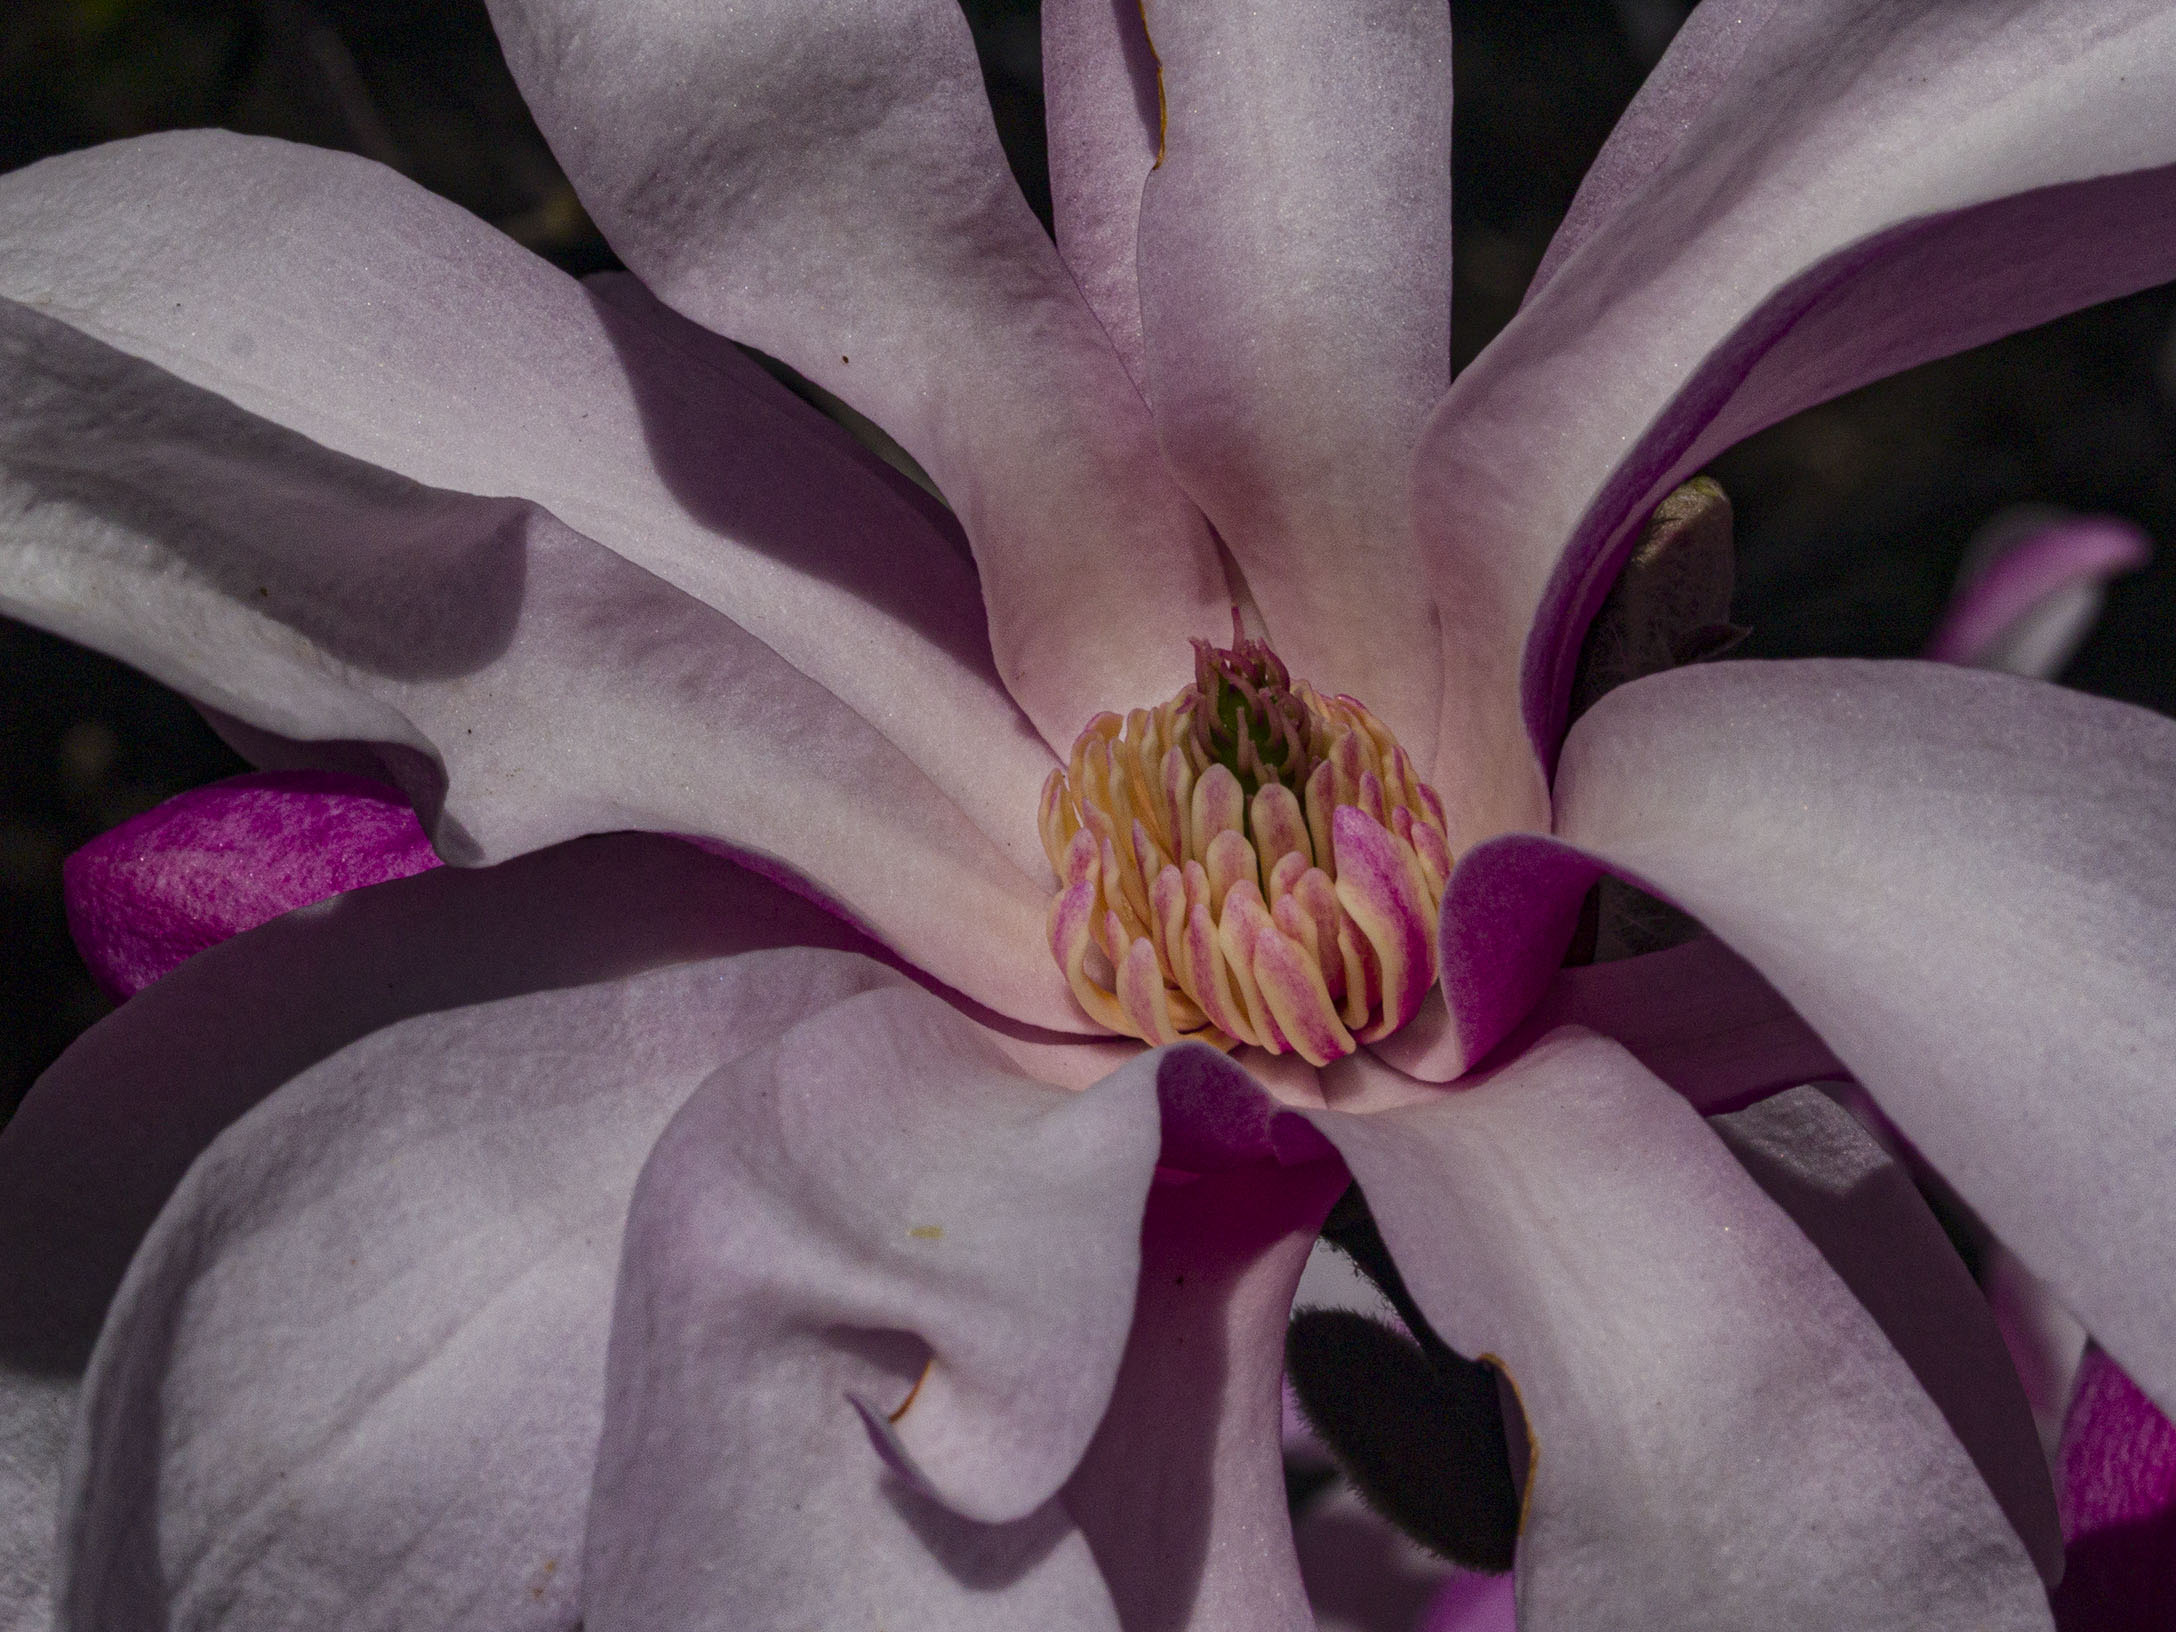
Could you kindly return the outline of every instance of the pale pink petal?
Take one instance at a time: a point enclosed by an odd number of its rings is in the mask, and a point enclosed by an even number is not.
[[[596,1629],[835,1624],[864,1616],[901,1629],[998,1625],[1117,1626],[1087,1546],[1052,1496],[1095,1428],[1118,1367],[1138,1264],[1137,1221],[1157,1153],[1152,1080],[1114,1094],[1070,1095],[1017,1076],[968,1022],[922,994],[894,990],[836,1007],[721,1070],[683,1107],[646,1162],[631,1205],[602,1396],[604,1424],[585,1540],[584,1626]]]
[[[65,860],[63,878],[70,933],[91,972],[110,997],[125,999],[198,952],[297,907],[364,886],[411,875],[441,865],[405,797],[389,785],[334,773],[306,771],[247,775],[188,792],[99,836]]]
[[[1814,1087],[1801,1087],[1712,1120],[1710,1125],[1769,1197],[1796,1223],[1874,1319],[1948,1423],[1999,1502],[2045,1580],[2062,1574],[2063,1535],[2048,1467],[2029,1405],[1988,1302],[1904,1167],[1843,1107]]]
[[[584,1496],[597,1455],[610,1313],[628,1192],[667,1119],[721,1060],[773,1038],[807,1014],[903,979],[859,958],[810,951],[717,961],[419,1017],[368,1036],[295,1079],[232,1127],[189,1170],[129,1269],[88,1370],[63,1519],[62,1605],[70,1625],[377,1628],[565,1628],[580,1615]]]
[[[1534,1450],[1518,1549],[1518,1623],[1524,1630],[1766,1627],[2046,1628],[2046,1599],[2029,1559],[1970,1461],[1893,1347],[1797,1228],[1761,1192],[1690,1107],[1611,1042],[1565,1029],[1487,1082],[1370,1115],[1312,1114],[1346,1159],[1419,1307],[1454,1350],[1496,1358],[1515,1387]],[[1385,1071],[1363,1053],[1333,1069],[1360,1079]]]
[[[1610,1036],[1698,1108],[1715,1112],[1759,1096],[1764,1102],[1719,1118],[1713,1124],[1754,1177],[1807,1234],[1897,1347],[1972,1455],[2045,1573],[2060,1566],[2061,1544],[2033,1416],[1991,1311],[1905,1172],[1839,1107],[1810,1088],[1775,1091],[1812,1078],[1843,1075],[1842,1065],[1754,971],[1712,939],[1704,938],[1662,954],[1560,971],[1542,1001],[1480,1067],[1484,1071],[1511,1062],[1563,1024],[1580,1024]],[[1430,1064],[1447,1064],[1458,1051],[1445,1047]],[[1374,1052],[1396,1061],[1387,1044]]]
[[[1983,1250],[1979,1278],[2033,1412],[2044,1451],[2054,1457],[2089,1335],[2046,1283],[2000,1242],[1990,1240]]]
[[[2096,1348],[2086,1351],[2059,1454],[2065,1534],[2069,1543],[2069,1570],[2053,1598],[2058,1625],[2065,1632],[2156,1632],[2176,1618],[2176,1429],[2113,1361]]]
[[[1445,610],[1445,715],[1438,751],[1446,804],[1532,827],[1529,761],[1554,755],[1582,634],[1644,518],[1677,483],[1752,431],[1872,379],[2170,277],[2176,254],[2176,17],[2155,0],[2042,0],[2006,7],[1817,0],[1775,8],[1651,177],[1562,266],[1454,386],[1431,420],[1416,458],[1417,521]]]
[[[1242,1626],[1262,1632],[1314,1632],[1291,1529],[1281,1458],[1284,1340],[1294,1292],[1323,1218],[1349,1181],[1327,1145],[1298,1118],[1282,1112],[1244,1071],[1198,1044],[1153,1055],[1163,1116],[1162,1179],[1149,1193],[1140,1235],[1141,1277],[1126,1354],[1108,1412],[1065,1493],[1065,1504],[1090,1540],[1125,1626],[1201,1632]]]
[[[1031,815],[1050,756],[996,679],[975,578],[953,522],[730,346],[663,309],[624,275],[582,286],[469,215],[381,166],[328,151],[210,131],[167,134],[61,156],[0,178],[0,292],[329,448],[437,488],[526,499],[725,614],[873,723],[1015,857],[1041,865]]]
[[[1277,1588],[1296,1594],[1275,1432],[1283,1316],[1307,1243],[1344,1178],[1319,1135],[1283,1116],[1237,1068],[1195,1044],[1145,1055],[1075,1095],[1020,1077],[971,1025],[926,995],[894,990],[844,1004],[719,1073],[685,1106],[647,1164],[632,1207],[609,1365],[606,1422],[590,1516],[585,1624],[590,1628],[840,1624],[863,1615],[900,1628],[1295,1625]]]
[[[1411,524],[1410,455],[1423,420],[1450,380],[1450,15],[1440,0],[1289,0],[1246,6],[1149,0],[1144,12],[1160,69],[1165,122],[1162,158],[1141,196],[1139,277],[1151,399],[1165,457],[1237,559],[1283,658],[1324,690],[1360,696],[1417,754],[1426,773],[1438,704],[1437,629]]]
[[[1049,742],[1065,748],[1097,709],[1143,706],[1173,692],[1190,671],[1187,637],[1225,629],[1228,592],[1207,528],[1161,467],[1145,407],[1112,344],[1016,189],[997,140],[969,30],[953,0],[838,0],[814,20],[800,0],[755,0],[724,17],[666,0],[627,0],[603,9],[569,0],[497,0],[491,8],[512,69],[553,148],[614,248],[663,300],[702,324],[777,357],[875,419],[924,467],[960,515],[977,557],[999,672]]]
[[[62,1456],[75,1385],[126,1265],[187,1167],[218,1134],[283,1083],[366,1037],[413,1017],[627,977],[659,965],[802,941],[855,944],[844,926],[767,884],[667,839],[625,836],[582,842],[484,871],[445,869],[390,883],[275,922],[206,950],[86,1033],[35,1087],[0,1139],[0,1427],[0,1625],[43,1628]],[[679,1004],[657,1018],[668,1031],[749,1022],[748,1007]],[[826,978],[820,966],[789,963],[770,979],[774,996],[796,1002]],[[599,1036],[622,1055],[599,1072],[649,1069],[622,1031]],[[729,995],[715,980],[702,994]]]
[[[1159,154],[1162,139],[1160,78],[1137,0],[1048,0],[1041,11],[1044,92],[1055,231],[1061,256],[1138,387],[1147,388],[1136,261],[1143,185]]]
[[[1488,1051],[1505,1062],[1560,1025],[1577,1024],[1611,1037],[1703,1112],[1728,1109],[1783,1088],[1848,1074],[1830,1050],[1757,971],[1712,936],[1703,936],[1675,948],[1613,961],[1554,970],[1499,955],[1463,937],[1445,937],[1442,948],[1459,960],[1446,968],[1451,984],[1429,995],[1416,1022],[1373,1047],[1377,1055],[1408,1074],[1429,1082],[1451,1082]],[[1461,1035],[1461,1029],[1498,1005],[1524,1014],[1507,1036],[1474,1049],[1483,1034]],[[1510,994],[1492,995],[1492,978],[1526,975]],[[1518,910],[1478,908],[1464,892],[1458,896],[1460,914]],[[1460,1021],[1457,1025],[1441,991],[1458,992]],[[1536,972],[1546,982],[1531,999],[1525,995]]]
[[[799,875],[937,977],[1004,1014],[1076,1030],[1084,1026],[1043,950],[1044,872],[1025,873],[877,729],[738,625],[526,502],[435,490],[322,448],[26,307],[0,304],[0,519],[0,607],[122,658],[246,725],[287,739],[378,744],[447,860],[490,861],[588,832],[633,828],[714,836]]]
[[[2148,539],[2136,525],[2111,517],[2029,511],[1996,518],[1977,540],[1958,589],[1923,655],[1932,660],[1998,669],[2039,678],[2053,678],[2089,632],[2104,603],[2107,580],[2143,566],[2152,553]]]
[[[1742,56],[1772,16],[1779,0],[1739,0],[1723,5],[1694,5],[1594,160],[1552,238],[1521,302],[1532,301],[1565,260],[1624,208],[1672,154],[1712,99],[1728,86]]]
[[[1451,964],[1472,968],[1484,943],[1499,967],[1529,971],[1497,982],[1461,1017],[1486,1030],[1510,1019],[1508,999],[1529,982],[1543,986],[1563,944],[1546,933],[1603,863],[1689,909],[1775,985],[1921,1152],[2150,1392],[2176,1402],[2176,1209],[2165,1177],[2176,1158],[2176,1116],[2165,1078],[2176,1040],[2176,724],[2139,709],[2000,674],[1927,664],[1818,662],[1707,664],[1651,677],[1614,691],[1573,729],[1557,782],[1561,839],[1504,838],[1463,857],[1443,917]],[[1455,1008],[1472,988],[1450,987]]]

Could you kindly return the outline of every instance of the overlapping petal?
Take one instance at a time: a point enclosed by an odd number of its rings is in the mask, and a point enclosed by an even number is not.
[[[654,974],[420,1017],[372,1034],[294,1080],[228,1131],[190,1170],[130,1268],[88,1371],[64,1521],[63,1624],[381,1627],[568,1627],[578,1616],[584,1492],[596,1457],[608,1320],[628,1191],[664,1121],[718,1059],[759,1044],[809,1011],[900,978],[863,959],[813,952],[677,966]]]
[[[1273,1435],[1219,1442],[1217,1397],[1236,1376],[1246,1405],[1221,1415],[1250,1420],[1260,1392],[1276,1407],[1276,1346],[1242,1358],[1203,1338],[1235,1294],[1213,1238],[1172,1240],[1159,1230],[1149,1181],[1159,1160],[1215,1159],[1225,1126],[1165,1105],[1198,1049],[1146,1055],[1077,1096],[1022,1078],[974,1027],[925,995],[895,990],[838,1007],[715,1077],[684,1109],[651,1159],[634,1202],[612,1352],[607,1423],[589,1529],[587,1625],[603,1628],[802,1623],[864,1604],[889,1627],[1115,1627],[1145,1589],[1183,1598],[1202,1568],[1157,1569],[1209,1519],[1203,1477],[1233,1460],[1265,1462],[1283,1514]],[[1236,1226],[1289,1245],[1266,1277],[1288,1293],[1308,1232],[1267,1214]],[[1090,1436],[1112,1432],[1106,1404],[1122,1419],[1184,1420],[1187,1429],[1161,1447],[1119,1433],[1100,1459]],[[1218,1059],[1209,1069],[1237,1078],[1242,1111],[1260,1105],[1259,1091]],[[1149,1469],[1149,1491],[1111,1484],[1114,1455],[1121,1480]],[[1196,1474],[1166,1492],[1157,1467]],[[1133,1498],[1115,1514],[1097,1493]]]
[[[125,659],[247,725],[291,739],[381,743],[445,856],[458,862],[497,859],[582,833],[634,827],[714,836],[803,875],[922,966],[1001,1012],[1070,1029],[1079,1025],[1058,973],[1041,959],[1043,890],[875,728],[736,624],[528,503],[435,490],[327,450],[24,306],[1,306],[0,502],[8,526],[0,563],[0,606]]]
[[[512,68],[555,151],[616,250],[666,302],[703,324],[776,356],[880,422],[922,464],[959,513],[976,553],[999,670],[1048,741],[1063,748],[1096,709],[1135,707],[1184,683],[1188,637],[1222,629],[1228,594],[1207,528],[1161,467],[1143,403],[1113,346],[1018,192],[997,142],[970,34],[952,0],[833,0],[816,19],[796,0],[746,0],[721,13],[659,0],[597,8],[564,0],[500,0],[491,8]]]
[[[1501,955],[1501,949],[1459,936],[1443,938],[1443,948],[1458,955],[1416,1022],[1374,1047],[1378,1056],[1421,1081],[1449,1082],[1489,1058],[1505,1063],[1561,1025],[1578,1025],[1609,1036],[1703,1112],[1730,1109],[1783,1087],[1847,1075],[1832,1052],[1757,971],[1711,935],[1660,952],[1562,969]],[[1481,1028],[1482,1016],[1499,1014],[1518,1022],[1500,1042]],[[1467,898],[1457,910],[1480,917],[1520,909],[1517,900],[1484,907]],[[1553,916],[1563,908],[1560,897],[1538,903]]]
[[[1710,1125],[1750,1175],[1803,1232],[1881,1328],[1963,1445],[2047,1581],[2062,1574],[2063,1536],[2048,1468],[2030,1407],[1989,1304],[1901,1163],[1883,1149],[1848,1111],[1814,1087],[1801,1087],[1712,1120]]]
[[[137,996],[78,1041],[34,1089],[0,1137],[0,1357],[0,1473],[8,1497],[0,1558],[0,1621],[13,1628],[49,1625],[40,1607],[51,1567],[60,1453],[78,1377],[128,1262],[192,1160],[226,1128],[283,1083],[362,1039],[410,1018],[562,988],[623,981],[647,969],[769,946],[863,946],[844,925],[775,887],[670,839],[624,836],[588,840],[486,870],[441,869],[296,913],[205,952]],[[695,1027],[751,1021],[754,1010],[729,1006],[716,1015],[692,1013],[669,1023]],[[443,1114],[458,1115],[461,1093],[450,1093]]]
[[[0,178],[0,292],[327,447],[435,487],[536,501],[573,527],[723,612],[884,731],[1000,844],[1033,859],[1032,807],[1049,756],[996,679],[973,572],[951,522],[731,347],[661,307],[624,276],[581,286],[466,213],[383,168],[346,155],[214,131],[157,136],[62,156]]]
[[[1137,0],[1051,0],[1040,12],[1048,150],[1056,242],[1063,260],[1144,396],[1148,388],[1138,282],[1138,251],[1142,190],[1162,148],[1162,95],[1159,71]]]
[[[1419,427],[1450,381],[1450,15],[1440,0],[1289,0],[1253,6],[1150,0],[1144,13],[1160,70],[1164,122],[1161,160],[1142,191],[1138,267],[1151,400],[1164,455],[1237,559],[1284,658],[1323,689],[1360,695],[1431,768],[1439,635],[1411,525],[1408,466]]]
[[[1667,156],[1563,264],[1447,396],[1425,432],[1416,467],[1419,526],[1448,606],[1464,609],[1446,633],[1444,772],[1515,787],[1522,757],[1553,754],[1581,633],[1638,523],[1671,487],[1727,445],[1787,414],[1882,375],[2166,278],[2176,269],[2176,131],[2164,114],[2176,90],[2176,18],[2153,0],[2050,0],[2003,8],[1829,0],[1774,8],[1718,85],[1673,142],[1657,120]]]
[[[1153,1070],[1162,1114],[1161,1181],[1149,1194],[1140,1232],[1141,1276],[1127,1349],[1111,1404],[1065,1494],[1066,1505],[1090,1540],[1125,1626],[1204,1632],[1236,1627],[1313,1632],[1294,1542],[1281,1458],[1284,1336],[1296,1286],[1324,1216],[1349,1183],[1326,1143],[1300,1119],[1285,1113],[1245,1071],[1197,1043],[1154,1052],[1132,1071]]]
[[[1409,1289],[1434,1327],[1459,1352],[1497,1357],[1515,1388],[1532,1446],[1518,1556],[1520,1626],[1528,1632],[1567,1628],[2048,1627],[2046,1600],[2030,1561],[1977,1471],[1903,1361],[1798,1229],[1764,1196],[1689,1106],[1611,1042],[1566,1029],[1484,1084],[1364,1115],[1316,1114],[1361,1186]],[[1385,1070],[1362,1054],[1337,1068],[1362,1085]]]
[[[2157,1399],[2176,1400],[2176,1313],[2164,1267],[2176,1259],[2176,1213],[2164,1181],[2176,1142],[2166,1063],[2176,1056],[2176,884],[2176,724],[2142,710],[2003,675],[1933,665],[1820,662],[1707,665],[1643,679],[1608,696],[1571,733],[1558,779],[1559,838],[1506,837],[1465,857],[1445,899],[1446,962],[1474,969],[1483,945],[1497,968],[1543,983],[1580,894],[1605,865],[1691,910],[1775,985],[1925,1155]],[[1515,1018],[1509,973],[1501,985],[1446,988],[1462,1020],[1484,1029]]]
[[[1728,86],[1741,58],[1774,14],[1778,0],[1737,0],[1729,5],[1695,5],[1671,37],[1667,50],[1648,74],[1584,176],[1524,294],[1522,306],[1547,285],[1563,262],[1623,209],[1670,157],[1714,97]]]

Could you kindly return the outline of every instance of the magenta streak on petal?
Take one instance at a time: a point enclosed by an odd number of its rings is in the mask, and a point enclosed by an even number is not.
[[[1515,1605],[1515,1579],[1512,1575],[1490,1576],[1461,1572],[1445,1582],[1412,1632],[1517,1632]]]
[[[1982,573],[1962,587],[1924,653],[1929,660],[1973,664],[1990,645],[2053,596],[2076,585],[2091,585],[2144,565],[2150,554],[2150,542],[2137,526],[2108,516],[2070,518],[2046,527],[2010,549]]]
[[[2081,1362],[2058,1458],[2062,1480],[2061,1495],[2066,1540],[2074,1542],[2105,1528],[2160,1515],[2176,1507],[2176,1429],[2117,1364],[2098,1348],[2090,1348]]]
[[[2069,1570],[2052,1600],[2062,1632],[2155,1632],[2176,1623],[2176,1430],[2112,1359],[2094,1347],[2083,1360],[2057,1460]]]
[[[1141,1266],[1131,1332],[1107,1414],[1065,1491],[1065,1505],[1087,1537],[1125,1625],[1188,1632],[1243,1626],[1263,1632],[1304,1632],[1311,1628],[1284,1493],[1282,1464],[1283,1336],[1294,1289],[1322,1219],[1349,1181],[1333,1146],[1302,1117],[1278,1106],[1242,1068],[1206,1045],[1184,1042],[1153,1054],[1162,1144],[1141,1230]]]
[[[2084,304],[2143,288],[2167,276],[2162,244],[2124,224],[2164,215],[2176,166],[2053,186],[1881,230],[1806,270],[1767,298],[1701,365],[1595,494],[1554,566],[1528,635],[1521,664],[1521,705],[1530,741],[1552,773],[1564,730],[1570,684],[1582,637],[1647,513],[1671,487],[1726,448],[1795,411],[1883,375],[1990,340]],[[2030,264],[2047,269],[2028,297],[2003,286],[1997,266]],[[2075,238],[2109,246],[2088,265],[2067,264],[2058,246]],[[1942,289],[1947,306],[1939,318],[1898,292],[1918,286]],[[1959,265],[1986,264],[1984,279],[1996,286],[1983,304]]]
[[[301,771],[246,775],[190,791],[99,836],[66,859],[62,875],[70,931],[90,971],[110,997],[123,1000],[209,946],[305,905],[365,886],[412,875],[441,865],[406,798],[386,784],[329,772]]]

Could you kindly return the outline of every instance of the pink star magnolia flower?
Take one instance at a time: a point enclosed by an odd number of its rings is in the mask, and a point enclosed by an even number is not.
[[[1597,162],[1515,322],[1449,383],[1448,24],[1440,4],[1125,7],[1055,0],[1045,12],[1058,244],[1045,240],[1004,171],[963,24],[947,1],[502,3],[494,11],[531,106],[634,278],[574,284],[452,208],[363,162],[217,134],[154,138],[54,160],[0,180],[0,605],[183,687],[267,768],[369,773],[404,787],[447,861],[214,944],[132,998],[50,1073],[0,1140],[4,1588],[18,1617],[52,1594],[64,1625],[1305,1627],[1277,1459],[1281,1331],[1301,1262],[1331,1200],[1357,1179],[1421,1312],[1455,1350],[1500,1361],[1533,1436],[1517,1565],[1520,1625],[2042,1627],[2061,1542],[2030,1421],[1987,1314],[1894,1165],[1819,1096],[1789,1092],[1712,1125],[1697,1113],[1846,1068],[2157,1401],[2176,1402],[2176,1209],[2166,1200],[2176,726],[2025,680],[1927,665],[1721,663],[1630,683],[1562,729],[1580,636],[1646,515],[1732,440],[1859,382],[2176,273],[2176,13],[2138,0],[1703,7]],[[1299,676],[1366,700],[1442,799],[1453,852],[1434,997],[1414,1025],[1331,1066],[1097,1040],[1047,949],[1036,790],[1091,715],[1168,698],[1239,601]],[[1606,869],[1682,904],[1720,940],[1559,974],[1579,899]],[[277,873],[366,796],[276,783],[206,797],[203,832]],[[805,410],[718,334],[768,351],[886,425],[946,495],[947,514]],[[637,829],[702,836],[841,909],[868,937],[746,871]],[[193,841],[183,814],[118,900],[126,917]]]

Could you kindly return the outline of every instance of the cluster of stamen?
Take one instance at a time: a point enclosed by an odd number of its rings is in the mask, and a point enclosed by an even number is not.
[[[1325,1065],[1409,1021],[1436,976],[1435,921],[1451,866],[1443,807],[1389,731],[1356,700],[1295,683],[1271,649],[1236,632],[1232,650],[1196,640],[1196,681],[1160,707],[1096,716],[1074,745],[1068,767],[1046,782],[1039,816],[1043,845],[1060,882],[1048,916],[1051,945],[1078,1001],[1100,1024],[1158,1045],[1192,1037],[1225,1049],[1244,1042]]]

